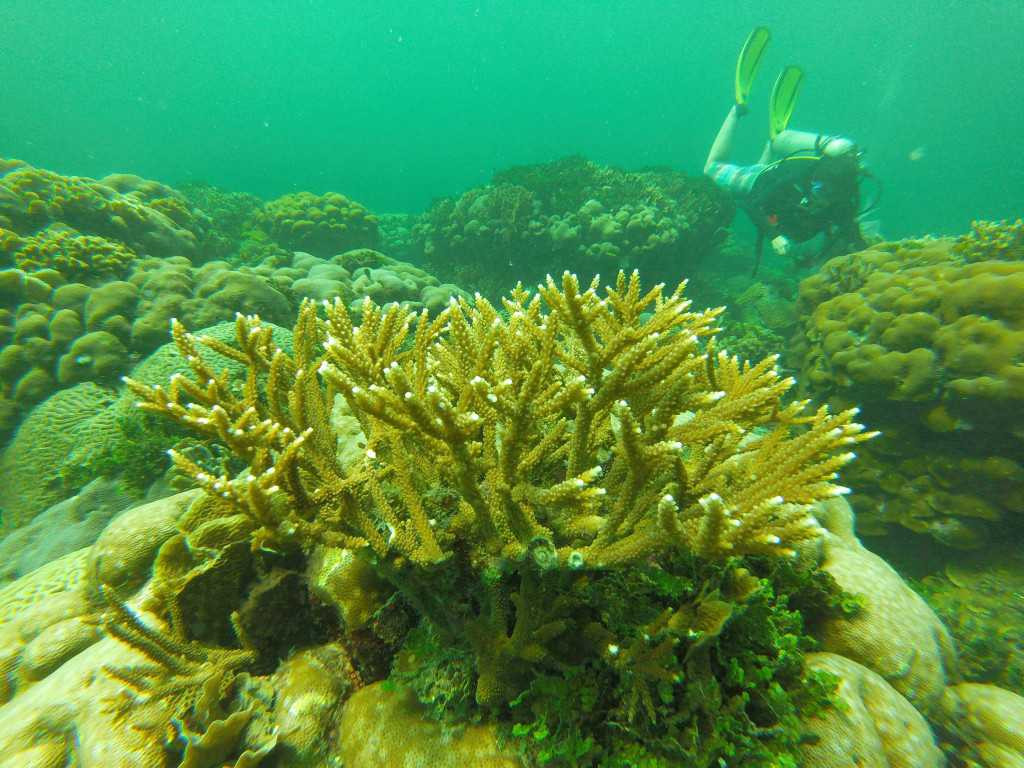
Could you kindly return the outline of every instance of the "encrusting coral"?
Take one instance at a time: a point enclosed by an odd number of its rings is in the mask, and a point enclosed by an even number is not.
[[[221,442],[248,462],[248,470],[237,477],[211,475],[178,453],[172,459],[218,501],[210,514],[247,517],[253,546],[275,549],[323,544],[371,550],[378,568],[443,636],[469,642],[476,663],[476,699],[482,705],[500,705],[516,695],[526,669],[554,664],[553,645],[573,624],[570,600],[550,594],[559,575],[620,569],[678,549],[709,559],[748,554],[784,556],[821,533],[810,505],[846,491],[832,482],[838,469],[854,457],[849,446],[873,436],[852,420],[856,412],[807,411],[807,402],[781,403],[792,382],[776,373],[773,357],[753,366],[713,351],[716,311],[690,312],[681,285],[669,294],[660,285],[642,294],[638,275],[623,275],[601,297],[596,279],[585,289],[567,272],[559,285],[551,278],[532,295],[520,285],[504,301],[504,314],[484,299],[454,301],[435,318],[365,301],[357,326],[342,301],[326,304],[324,320],[312,302],[304,303],[297,322],[292,356],[279,349],[257,317],[237,317],[237,347],[191,335],[176,323],[172,334],[193,375],[175,375],[166,387],[127,382],[146,410],[165,414]],[[328,416],[339,393],[362,426],[367,445],[361,464],[342,470]],[[200,343],[249,367],[245,386],[235,390],[203,361]],[[460,584],[478,595],[444,596],[438,583]]]

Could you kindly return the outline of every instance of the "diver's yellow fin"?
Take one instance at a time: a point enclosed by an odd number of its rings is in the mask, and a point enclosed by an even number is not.
[[[771,38],[770,32],[767,27],[756,27],[750,33],[741,51],[737,61],[735,77],[735,99],[737,104],[742,106],[746,104],[755,77],[759,69],[766,48]]]
[[[793,65],[788,65],[780,74],[775,82],[770,98],[769,109],[769,135],[772,140],[780,133],[786,129],[793,113],[803,80],[804,75],[800,67]]]

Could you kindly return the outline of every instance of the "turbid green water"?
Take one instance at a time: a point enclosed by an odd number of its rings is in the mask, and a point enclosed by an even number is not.
[[[620,166],[666,165],[697,173],[730,98],[733,58],[750,27],[768,24],[775,35],[758,86],[743,150],[752,157],[763,139],[763,108],[775,71],[791,61],[805,67],[808,76],[793,126],[851,135],[867,149],[871,166],[886,183],[881,221],[886,235],[961,231],[972,218],[1003,219],[1024,196],[1024,170],[1014,138],[1024,134],[1024,113],[1019,106],[1024,5],[1012,0],[820,2],[516,2],[237,2],[85,2],[10,0],[4,4],[0,152],[66,173],[99,176],[122,169],[174,183],[193,178],[270,197],[294,189],[340,189],[376,210],[422,210],[433,197],[458,193],[510,164],[545,161],[573,152]]]

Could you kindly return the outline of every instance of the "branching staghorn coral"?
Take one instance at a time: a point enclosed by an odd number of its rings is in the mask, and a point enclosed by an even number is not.
[[[118,716],[131,719],[136,727],[145,728],[161,727],[161,714],[180,720],[189,718],[206,725],[223,716],[220,702],[228,696],[236,675],[255,660],[255,654],[249,650],[212,648],[187,639],[173,626],[166,631],[149,626],[129,607],[105,588],[104,593],[108,607],[102,618],[104,627],[109,634],[144,655],[152,663],[121,667],[105,667],[106,673],[127,687],[121,699],[111,702]]]
[[[599,292],[598,278],[584,289],[569,272],[531,292],[518,285],[497,308],[484,299],[454,301],[434,319],[366,301],[357,326],[341,301],[325,303],[323,319],[310,302],[303,305],[296,329],[294,357],[277,348],[256,318],[237,318],[238,349],[208,339],[200,342],[248,366],[249,376],[241,394],[204,364],[194,338],[174,323],[173,335],[194,376],[175,376],[167,389],[128,382],[145,409],[164,413],[223,442],[251,464],[241,477],[213,477],[177,453],[174,462],[224,502],[224,513],[251,516],[257,545],[326,543],[372,549],[379,567],[445,637],[470,643],[477,657],[479,703],[499,704],[513,696],[517,668],[549,660],[552,642],[572,627],[572,600],[550,592],[552,580],[581,571],[626,567],[678,547],[709,559],[744,554],[784,555],[821,534],[810,505],[847,490],[833,483],[838,469],[854,457],[848,447],[872,435],[852,420],[856,412],[807,411],[807,401],[781,403],[793,381],[779,376],[772,357],[753,366],[713,350],[717,309],[693,313],[680,285],[669,294],[661,284],[643,293],[636,272]],[[328,416],[338,394],[363,428],[367,446],[361,466],[342,470]]]

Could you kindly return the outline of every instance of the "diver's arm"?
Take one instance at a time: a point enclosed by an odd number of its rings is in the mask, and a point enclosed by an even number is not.
[[[729,111],[720,128],[710,149],[704,168],[704,173],[708,174],[713,163],[724,163],[728,161],[731,151],[736,128],[741,112],[741,107],[734,105]]]

